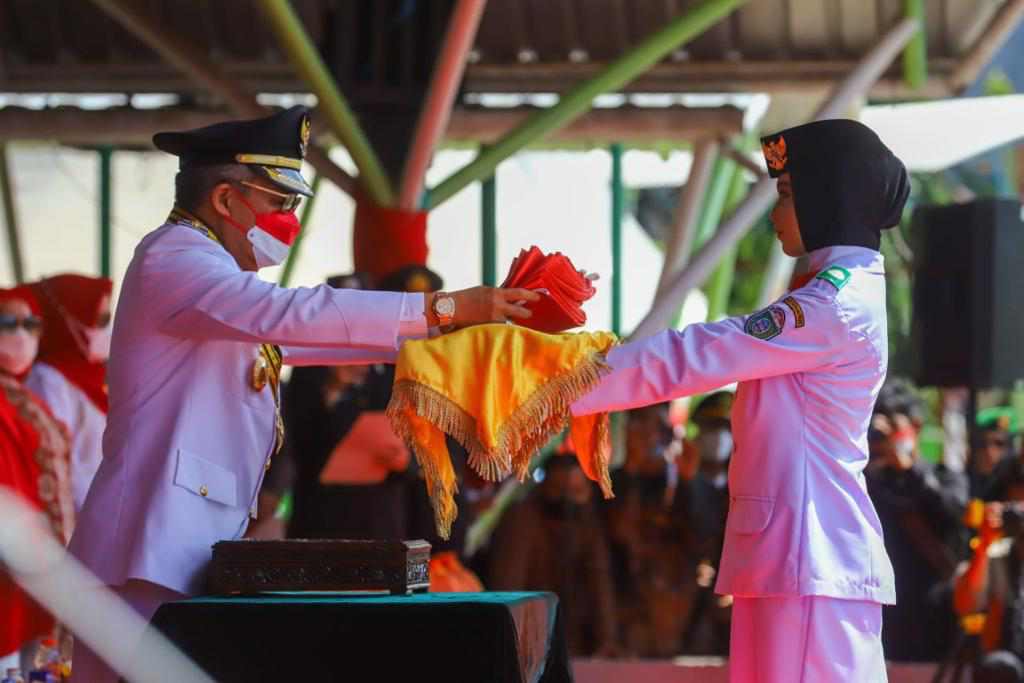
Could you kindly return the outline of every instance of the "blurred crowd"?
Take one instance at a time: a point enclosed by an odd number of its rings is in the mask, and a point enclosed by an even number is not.
[[[603,501],[572,459],[557,453],[544,464],[542,480],[506,513],[492,539],[488,561],[481,575],[489,588],[549,590],[558,593],[566,610],[570,647],[578,656],[665,657],[680,655],[727,655],[731,599],[713,592],[725,529],[729,498],[727,468],[733,449],[730,415],[733,393],[721,391],[694,400],[688,416],[677,415],[668,403],[625,414],[625,460],[614,476],[616,499]],[[981,412],[969,441],[964,420],[964,391],[952,391],[929,406],[914,385],[895,377],[882,388],[870,425],[865,485],[879,515],[897,582],[897,604],[885,608],[883,638],[887,657],[893,661],[940,663],[945,670],[972,667],[975,681],[1024,681],[1024,460],[1014,410],[998,406]],[[924,446],[921,434],[929,422],[947,424],[946,440]]]
[[[0,485],[43,513],[52,536],[64,543],[70,540],[76,518],[100,463],[107,408],[105,366],[111,342],[111,280],[65,273],[11,289],[0,289]],[[0,673],[12,668],[23,670],[50,668],[55,673],[66,673],[71,640],[46,612],[18,589],[9,576],[0,571]]]
[[[393,370],[389,366],[296,368],[281,393],[286,449],[268,474],[250,538],[426,539],[432,544],[431,591],[547,590],[559,595],[572,656],[660,658],[681,655],[727,655],[729,644],[731,598],[713,592],[729,507],[728,465],[732,454],[731,391],[719,391],[678,404],[655,405],[614,417],[620,461],[612,476],[616,498],[605,501],[577,464],[569,439],[542,456],[529,484],[510,489],[479,479],[465,465],[465,452],[451,439],[448,445],[459,471],[458,518],[450,539],[440,540],[418,466],[382,415],[390,397]],[[879,396],[869,430],[865,484],[880,517],[897,581],[898,604],[885,608],[883,640],[889,660],[941,662],[945,668],[972,667],[975,681],[1024,681],[1024,457],[1014,410],[997,406],[981,412],[968,430],[964,390],[933,391],[928,402],[909,382],[891,377]],[[0,480],[48,515],[54,535],[66,542],[100,456],[106,401],[103,378],[110,329],[110,280],[60,276],[0,293]],[[61,650],[61,632],[49,617],[0,573],[0,665],[24,666]],[[434,292],[444,287],[440,277],[426,268],[412,265],[376,282],[359,273],[330,278],[331,287]],[[467,529],[484,517],[499,518],[480,547],[468,548]],[[939,425],[943,439],[924,438]]]

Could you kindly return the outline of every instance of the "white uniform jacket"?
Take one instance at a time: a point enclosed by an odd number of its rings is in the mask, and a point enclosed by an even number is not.
[[[275,406],[270,383],[255,391],[251,375],[261,342],[284,346],[285,363],[381,362],[393,359],[400,338],[427,335],[422,295],[336,290],[327,286],[287,289],[265,282],[254,273],[242,271],[223,247],[192,227],[170,223],[149,234],[139,243],[125,276],[115,316],[108,379],[110,403],[101,464],[87,495],[70,548],[108,586],[140,578],[189,595],[199,593],[214,542],[239,538],[245,530],[275,443]]]
[[[71,439],[71,485],[75,511],[79,514],[91,482],[101,462],[102,450],[102,437],[106,422],[106,416],[86,394],[54,367],[44,362],[36,362],[25,380],[25,385],[44,401],[55,417],[67,426]]]
[[[867,432],[873,406],[887,370],[887,335],[883,257],[872,249],[835,246],[810,253],[810,267],[831,279],[815,279],[758,313],[669,331],[613,349],[607,358],[613,370],[596,389],[572,406],[575,414],[625,409],[708,391],[734,381],[740,381],[731,415],[736,447],[729,470],[730,506],[724,547],[716,591],[746,597],[813,595],[891,603],[895,601],[893,571],[884,547],[881,526],[866,489],[863,470],[867,461]]]

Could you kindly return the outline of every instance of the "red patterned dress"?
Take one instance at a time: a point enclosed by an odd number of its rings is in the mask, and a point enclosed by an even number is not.
[[[73,527],[73,506],[70,489],[69,470],[69,440],[65,430],[39,401],[13,377],[0,373],[0,487],[10,488],[28,504],[44,512],[49,520],[53,533],[62,543],[66,543]],[[16,651],[24,644],[53,630],[54,619],[18,587],[0,566],[0,656]]]

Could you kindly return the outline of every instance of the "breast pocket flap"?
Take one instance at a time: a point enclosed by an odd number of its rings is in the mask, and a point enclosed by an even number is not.
[[[179,449],[177,455],[177,465],[174,480],[174,484],[204,498],[232,507],[237,505],[237,487],[235,474],[226,468],[181,449]]]

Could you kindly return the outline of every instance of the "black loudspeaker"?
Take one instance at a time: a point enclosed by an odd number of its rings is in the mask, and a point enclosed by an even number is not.
[[[1009,387],[1016,379],[1024,379],[1024,226],[1020,201],[1000,199],[937,207],[920,207],[914,213],[914,235],[919,238],[914,250],[913,326],[914,372],[916,382],[923,386],[968,386],[976,388]]]

